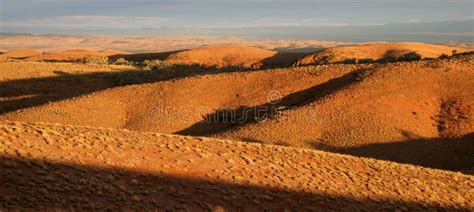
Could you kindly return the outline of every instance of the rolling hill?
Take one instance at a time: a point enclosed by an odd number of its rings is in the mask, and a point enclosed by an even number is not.
[[[42,52],[36,50],[30,49],[15,49],[17,50],[13,50],[0,54],[0,58],[5,58],[18,59],[22,59],[30,57],[37,55],[42,54]]]
[[[295,208],[309,210],[469,210],[474,209],[472,189],[474,178],[468,175],[382,161],[287,147],[246,143],[234,141],[151,133],[143,133],[112,129],[13,122],[0,122],[0,180],[0,207],[4,209],[41,210],[61,209],[76,210],[156,210],[218,211],[229,210],[260,211],[264,210],[283,211]]]
[[[397,58],[411,52],[415,52],[423,58],[436,58],[443,54],[451,55],[454,50],[458,53],[464,52],[469,50],[465,49],[432,44],[416,43],[375,43],[373,44],[357,45],[328,48],[306,56],[296,61],[293,65],[299,65],[318,64],[342,62],[353,59],[360,60],[378,60],[388,58]]]
[[[279,53],[275,51],[267,50],[253,47],[241,46],[212,46],[177,52],[169,57],[165,60],[181,62],[187,64],[197,64],[209,67],[210,66],[215,66],[219,68],[233,66],[247,68],[258,68],[262,66],[286,66],[291,64],[295,60],[304,54],[296,53]]]
[[[45,61],[64,62],[74,62],[75,60],[87,57],[106,57],[115,55],[119,54],[123,54],[126,52],[108,50],[100,51],[93,51],[82,49],[74,49],[72,50],[68,50],[60,52],[53,52],[34,55],[30,57],[24,58],[24,61],[37,62]]]
[[[449,59],[403,63],[344,65],[330,65],[245,72],[210,74],[160,82],[109,89],[88,95],[4,114],[0,119],[33,122],[38,120],[53,123],[120,128],[142,131],[212,136],[236,140],[310,148],[419,165],[428,167],[453,170],[462,170],[474,167],[472,150],[473,114],[473,95],[470,82],[474,80],[472,55]]]

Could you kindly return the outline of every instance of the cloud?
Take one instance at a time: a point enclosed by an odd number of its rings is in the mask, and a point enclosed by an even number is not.
[[[413,18],[412,19],[408,19],[407,22],[408,23],[419,23],[423,21],[421,19]]]
[[[11,19],[0,22],[0,26],[15,27],[65,27],[69,28],[86,27],[96,27],[119,28],[142,27],[158,27],[162,24],[171,21],[172,19],[155,16],[131,16],[133,17],[125,16],[59,16],[57,17],[36,18],[26,19]]]
[[[242,27],[266,27],[289,26],[341,26],[354,25],[356,23],[331,20],[327,18],[278,18],[272,17],[262,18],[258,18],[247,20],[236,20],[228,21],[224,20],[211,24],[199,25],[200,22],[193,22],[193,20],[185,19],[166,18],[158,16],[100,16],[94,15],[90,16],[86,15],[82,15],[78,16],[61,16],[40,18],[18,19],[8,19],[0,22],[0,26],[6,27],[35,28],[39,27],[76,28],[115,28],[119,29],[128,28],[156,28],[166,26],[172,26],[176,27],[189,26],[185,23],[195,23],[193,27],[211,28],[216,27],[223,26],[235,28]]]
[[[252,20],[246,22],[234,23],[228,23],[227,26],[240,27],[267,27],[290,26],[345,26],[353,24],[351,23],[331,20],[326,18],[273,18],[267,17],[269,18],[260,18]]]

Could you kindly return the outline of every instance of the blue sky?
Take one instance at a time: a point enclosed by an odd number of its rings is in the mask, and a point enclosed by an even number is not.
[[[470,19],[474,18],[474,0],[331,0],[203,0],[105,0],[0,0],[1,14],[1,26],[21,28],[36,27],[105,27],[116,28],[139,27],[229,27],[258,26],[329,26],[352,25],[369,25],[395,23],[433,22]]]

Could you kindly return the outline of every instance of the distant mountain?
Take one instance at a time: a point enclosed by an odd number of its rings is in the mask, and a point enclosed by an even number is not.
[[[474,33],[474,19],[469,19],[471,20],[455,21],[440,22],[432,23],[419,23],[401,24],[397,23],[389,24],[384,25],[384,29],[394,32],[428,33],[470,33],[472,36]]]
[[[189,29],[171,28],[166,28],[154,29],[153,31],[161,34],[198,35],[233,36],[251,38],[284,38],[307,39],[333,40],[348,41],[372,41],[376,40],[385,41],[414,41],[437,42],[462,41],[463,42],[474,42],[474,20],[467,20],[463,21],[456,21],[432,23],[397,23],[381,25],[364,26],[364,25],[326,27],[304,26],[278,27],[256,27],[234,28]]]
[[[36,34],[28,33],[23,33],[7,32],[0,32],[0,36],[18,36],[25,35],[29,35],[31,36]]]
[[[474,19],[469,20],[440,22],[430,23],[393,23],[382,25],[362,25],[340,26],[327,26],[323,27],[315,26],[262,27],[221,28],[174,28],[170,27],[150,28],[129,28],[123,29],[109,28],[55,28],[41,27],[29,29],[4,29],[4,31],[9,31],[29,33],[52,34],[87,34],[110,35],[162,35],[215,36],[228,36],[245,38],[306,39],[349,41],[361,42],[368,41],[412,41],[435,42],[474,42]]]

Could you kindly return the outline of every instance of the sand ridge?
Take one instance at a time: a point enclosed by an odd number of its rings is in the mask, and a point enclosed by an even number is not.
[[[474,166],[471,151],[472,145],[470,134],[474,130],[472,105],[474,101],[470,82],[474,81],[472,55],[455,59],[405,63],[344,65],[330,65],[245,72],[210,74],[154,83],[114,88],[81,97],[30,108],[4,114],[0,119],[33,122],[40,119],[45,122],[103,127],[125,128],[133,130],[208,136],[253,142],[267,143],[324,150],[451,170],[462,170]],[[281,98],[276,104],[269,104],[269,94],[276,91]],[[246,117],[243,123],[233,123],[229,119]],[[262,106],[266,108],[263,114],[255,115],[256,110]],[[224,108],[234,112],[230,115],[220,113]]]
[[[373,44],[342,46],[339,47],[327,48],[304,57],[295,62],[294,65],[303,65],[323,63],[330,63],[343,62],[350,59],[359,59],[357,60],[365,59],[378,60],[390,57],[399,57],[411,52],[415,52],[423,58],[436,58],[443,54],[452,55],[454,51],[458,53],[469,51],[469,49],[422,43],[375,43]]]
[[[0,61],[0,180],[0,210],[118,210],[211,211],[290,211],[296,210],[319,211],[323,210],[352,211],[410,211],[415,210],[474,211],[473,175],[474,165],[474,93],[472,87],[474,80],[474,55],[469,53],[415,61],[339,62],[316,65],[289,66],[303,55],[228,44],[202,47],[168,52],[130,53],[112,50],[87,50],[81,46],[59,52],[35,54],[34,50],[20,50],[13,54],[20,57]],[[392,54],[397,57],[413,50],[420,50],[424,57],[433,57],[452,48],[425,44],[401,43],[386,43],[330,49],[321,51],[342,56]],[[106,57],[110,60],[98,62],[75,60],[82,57]],[[122,57],[133,63],[111,64]],[[154,67],[144,60],[157,60]]]
[[[43,53],[32,50],[13,50],[2,55],[3,58],[20,59],[24,61],[35,62],[76,62],[83,58],[106,57],[112,62],[122,58],[130,62],[134,62],[138,64],[142,63],[146,60],[159,60],[168,62],[169,64],[190,65],[197,65],[207,67],[223,68],[228,67],[251,68],[255,69],[263,67],[276,66],[280,67],[285,66],[290,66],[294,61],[307,54],[301,53],[285,53],[248,46],[230,45],[224,46],[212,46],[185,50],[156,53],[136,53],[134,54],[121,51],[109,50],[97,51],[93,51],[85,49],[74,49],[57,52],[47,52]]]
[[[32,49],[16,49],[14,50],[8,51],[2,54],[0,54],[0,58],[7,58],[18,59],[22,59],[30,57],[37,55],[42,54],[42,52]]]
[[[166,61],[176,61],[188,64],[197,64],[205,66],[215,66],[218,68],[233,66],[245,68],[259,68],[262,66],[287,66],[303,54],[289,53],[279,53],[275,51],[267,50],[253,47],[241,46],[213,46],[194,49],[178,52],[170,56]]]
[[[195,137],[150,133],[143,133],[113,129],[13,122],[0,122],[1,149],[0,166],[2,183],[0,189],[4,195],[0,199],[0,206],[6,209],[64,209],[87,210],[120,209],[148,209],[205,211],[210,210],[288,210],[296,208],[310,210],[427,210],[470,210],[474,209],[472,188],[474,180],[472,176],[412,166],[309,150]]]

